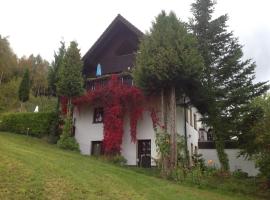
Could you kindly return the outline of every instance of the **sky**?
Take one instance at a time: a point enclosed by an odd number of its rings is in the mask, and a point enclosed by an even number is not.
[[[0,34],[3,36],[8,36],[13,51],[20,57],[24,55],[29,56],[30,54],[39,55],[51,62],[55,51],[59,48],[61,39],[68,43],[72,40],[76,40],[80,46],[82,57],[116,16],[119,13],[143,32],[149,30],[152,22],[161,10],[170,11],[174,11],[179,18],[184,21],[188,21],[192,16],[190,9],[190,5],[196,0],[94,0],[0,0]],[[234,31],[234,36],[238,37],[240,42],[243,46],[244,54],[244,58],[251,58],[257,63],[256,76],[256,81],[263,81],[270,80],[270,45],[270,14],[269,10],[270,4],[270,0],[217,0],[214,17],[217,17],[223,14],[228,14],[229,18],[228,25],[230,30]]]

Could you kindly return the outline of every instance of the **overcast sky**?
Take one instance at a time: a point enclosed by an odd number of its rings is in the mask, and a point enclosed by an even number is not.
[[[3,36],[9,36],[9,40],[14,51],[19,57],[32,54],[36,55],[39,54],[48,61],[52,61],[54,51],[58,49],[59,45],[59,41],[63,39],[67,42],[75,39],[79,44],[82,56],[88,50],[119,12],[123,16],[143,32],[149,29],[154,18],[162,9],[168,11],[173,10],[183,21],[187,21],[191,17],[190,4],[196,0],[91,0],[0,0],[1,11],[0,12],[0,34]],[[217,0],[215,16],[227,13],[230,17],[228,24],[230,29],[234,31],[235,36],[239,37],[240,43],[244,45],[244,53],[246,58],[252,58],[257,64],[257,81],[270,80],[270,67],[268,67],[270,60],[270,0]]]

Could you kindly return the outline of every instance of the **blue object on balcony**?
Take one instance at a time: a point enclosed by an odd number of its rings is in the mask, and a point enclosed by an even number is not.
[[[96,76],[101,76],[102,75],[101,66],[102,65],[98,64],[96,70]]]

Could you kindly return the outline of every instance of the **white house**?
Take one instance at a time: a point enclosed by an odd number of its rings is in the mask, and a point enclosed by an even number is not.
[[[83,57],[84,66],[83,71],[85,78],[90,78],[86,83],[87,90],[95,90],[95,84],[100,83],[100,78],[95,80],[98,70],[98,75],[102,74],[101,77],[107,77],[112,74],[119,74],[132,68],[140,39],[144,34],[120,15],[118,15],[108,27],[96,42]],[[155,166],[155,160],[158,156],[155,143],[155,133],[150,112],[144,110],[143,117],[138,121],[137,130],[137,139],[135,143],[131,141],[129,120],[127,115],[124,120],[124,132],[121,147],[121,153],[126,159],[128,165],[137,165],[145,167]],[[195,107],[186,108],[177,105],[176,119],[177,131],[180,135],[186,135],[188,148],[190,155],[197,153],[201,153],[206,161],[212,160],[214,165],[219,166],[217,155],[213,145],[212,137],[210,132],[206,133],[205,129],[200,121],[201,115]],[[102,153],[103,129],[103,113],[102,108],[85,104],[79,109],[75,107],[73,116],[75,129],[75,137],[80,146],[81,153],[88,155],[97,155]],[[237,158],[237,152],[240,150],[228,147],[227,152],[230,158],[230,167],[232,171],[239,169],[248,172],[251,176],[258,173],[252,161],[248,161],[242,158]],[[123,76],[122,79],[123,84],[128,84],[132,86],[133,82],[130,76]],[[158,107],[160,102],[158,98],[155,103]],[[149,100],[148,104],[153,103]]]

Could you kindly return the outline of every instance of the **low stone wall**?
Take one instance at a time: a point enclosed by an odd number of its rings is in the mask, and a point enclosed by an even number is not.
[[[238,158],[239,149],[226,149],[225,151],[227,154],[229,158],[229,163],[230,169],[232,172],[237,170],[240,169],[243,171],[248,173],[250,177],[251,176],[254,176],[258,174],[259,172],[259,171],[256,167],[255,169],[255,165],[254,161],[245,159],[243,156],[239,157]],[[217,153],[215,149],[199,149],[199,153],[202,154],[204,159],[205,159],[207,165],[207,163],[210,159],[211,160],[213,161],[213,165],[218,168],[220,167],[220,164],[218,158]]]

